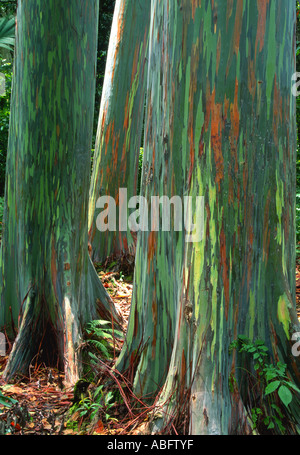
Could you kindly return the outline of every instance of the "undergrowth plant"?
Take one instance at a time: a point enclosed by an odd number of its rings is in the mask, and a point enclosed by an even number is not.
[[[0,389],[0,412],[2,406],[5,407],[10,407],[17,403],[17,400],[15,400],[12,398],[4,395]]]
[[[116,347],[117,342],[123,339],[123,333],[119,331],[114,329],[109,321],[101,320],[93,320],[87,324],[85,329],[88,354],[92,361],[97,363],[98,359],[97,355],[106,360],[112,359],[114,351]]]
[[[247,337],[240,335],[236,340],[232,342],[229,349],[231,354],[233,350],[246,355],[247,359],[252,364],[253,370],[240,368],[243,372],[247,374],[247,380],[251,396],[249,396],[250,417],[253,424],[253,429],[261,433],[286,434],[286,427],[294,424],[288,420],[289,408],[295,394],[300,392],[299,388],[288,378],[287,373],[286,364],[279,362],[275,364],[269,362],[270,357],[268,348],[262,340],[251,341]],[[232,393],[237,382],[235,376],[231,374],[230,381],[230,388]]]
[[[79,380],[76,384],[74,390],[74,401],[69,411],[70,417],[66,427],[76,430],[82,426],[86,427],[96,420],[106,423],[118,420],[111,415],[111,409],[120,403],[121,397],[119,392],[115,390],[107,390],[103,384],[95,386],[93,382],[97,383],[101,377],[101,364],[113,361],[119,347],[118,343],[122,340],[124,335],[121,331],[114,329],[109,321],[101,320],[93,320],[86,325],[84,332],[84,341],[82,347],[85,359],[84,379]]]
[[[84,397],[79,401],[73,404],[68,413],[72,416],[68,422],[66,427],[72,428],[77,425],[79,420],[84,421],[85,425],[86,426],[96,420],[97,421],[101,420],[104,423],[109,423],[118,420],[111,415],[112,409],[117,405],[116,399],[112,391],[106,391],[102,384],[95,389],[93,393],[89,393],[88,396]]]

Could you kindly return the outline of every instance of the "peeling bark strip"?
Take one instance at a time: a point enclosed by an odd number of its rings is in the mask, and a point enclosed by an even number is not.
[[[128,199],[136,195],[138,182],[138,169],[143,121],[146,83],[150,12],[151,1],[121,0],[116,0],[114,15],[108,52],[104,83],[101,102],[90,191],[89,224],[89,239],[92,246],[92,259],[98,261],[105,260],[109,255],[134,250],[135,246],[133,238],[128,227],[120,226],[118,217],[115,232],[107,231],[102,233],[97,229],[96,220],[99,213],[96,207],[97,200],[101,196],[112,196],[117,203],[117,208],[129,213],[124,201],[118,201],[119,189],[126,188],[128,193]]]
[[[152,0],[149,69],[144,154],[144,176],[151,168],[152,178],[144,181],[143,196],[180,194],[205,197],[205,238],[199,243],[184,243],[180,233],[142,232],[138,240],[132,306],[127,337],[118,365],[121,370],[128,366],[128,361],[142,344],[143,349],[135,376],[135,388],[138,393],[151,397],[163,386],[159,404],[166,415],[154,421],[153,431],[160,431],[183,401],[185,390],[190,390],[190,434],[224,434],[240,431],[241,414],[249,395],[245,381],[242,395],[231,397],[228,384],[230,372],[241,366],[228,355],[229,343],[240,334],[266,342],[274,359],[287,364],[290,376],[299,387],[299,360],[291,354],[291,333],[299,331],[295,308],[295,156],[296,147],[295,100],[291,92],[291,75],[295,72],[294,45],[295,3],[282,0],[262,1],[258,0],[168,1]],[[290,411],[299,423],[300,406],[296,396]]]
[[[4,230],[1,248],[0,271],[1,289],[0,326],[10,325],[10,307],[13,315],[13,323],[17,324],[21,303],[23,302],[18,334],[5,372],[7,379],[17,371],[26,372],[39,347],[50,355],[58,354],[61,364],[65,367],[66,379],[72,382],[78,377],[80,364],[76,347],[79,342],[83,323],[97,316],[96,309],[98,304],[110,318],[118,318],[112,302],[104,289],[88,256],[88,235],[87,228],[90,157],[94,102],[98,7],[98,0],[73,0],[69,3],[58,0],[19,0],[17,17],[16,49],[7,166],[4,221]],[[42,340],[49,344],[40,347]]]

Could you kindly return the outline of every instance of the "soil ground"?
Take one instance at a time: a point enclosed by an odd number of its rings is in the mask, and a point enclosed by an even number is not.
[[[0,357],[0,391],[5,396],[18,402],[9,408],[1,406],[1,394],[0,395],[0,434],[23,434],[44,435],[51,434],[58,435],[77,434],[81,432],[80,426],[80,416],[75,414],[72,419],[69,410],[73,403],[73,388],[64,387],[63,374],[54,368],[48,368],[42,364],[36,364],[29,377],[18,378],[14,383],[6,384],[1,378],[1,374],[4,370],[8,356]],[[124,277],[123,273],[107,270],[97,271],[104,286],[112,298],[118,310],[122,315],[124,322],[124,329],[126,330],[130,309],[132,289],[132,276]],[[119,426],[112,420],[110,424],[105,426],[99,418],[87,431],[98,434],[117,434]],[[76,418],[79,422],[75,424]]]

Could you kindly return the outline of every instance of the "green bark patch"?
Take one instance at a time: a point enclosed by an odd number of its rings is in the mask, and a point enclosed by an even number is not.
[[[105,319],[120,319],[111,300],[101,284],[88,255],[88,233],[87,228],[90,156],[94,105],[95,81],[94,71],[96,55],[98,8],[98,1],[75,1],[67,8],[59,0],[51,0],[45,3],[39,0],[21,0],[18,4],[15,63],[8,150],[4,214],[0,264],[0,287],[1,291],[0,324],[13,337],[13,327],[19,331],[5,371],[6,378],[12,377],[16,372],[26,372],[33,358],[41,348],[51,354],[55,353],[65,370],[67,381],[75,382],[80,370],[80,359],[76,348],[80,342],[81,328],[87,321],[93,319],[99,309]],[[53,344],[45,342],[52,338]]]

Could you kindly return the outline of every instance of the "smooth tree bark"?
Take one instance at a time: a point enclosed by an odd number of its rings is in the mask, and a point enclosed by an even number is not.
[[[127,201],[137,194],[139,169],[139,161],[145,101],[147,58],[150,17],[150,1],[140,2],[133,0],[116,0],[107,58],[104,83],[102,93],[91,180],[90,193],[89,222],[89,239],[91,247],[91,256],[93,260],[101,262],[111,255],[118,255],[129,252],[134,254],[136,242],[136,231],[128,223],[129,211]],[[103,219],[102,229],[97,219],[107,206],[103,204],[98,208],[97,202],[101,196],[108,196],[114,199],[116,215],[115,223],[108,224],[108,219]],[[124,188],[127,192],[127,197],[119,197],[119,188]],[[109,209],[114,211],[114,206],[110,205]]]
[[[190,221],[197,227],[203,221],[203,235],[187,242],[186,230],[165,232],[161,229],[141,232],[138,238],[132,306],[126,340],[117,365],[118,370],[134,369],[134,391],[143,396],[154,397],[160,392],[152,429],[156,433],[171,424],[184,402],[189,415],[189,430],[191,434],[228,434],[248,431],[244,412],[251,392],[245,380],[232,395],[229,386],[230,376],[244,367],[239,356],[229,354],[230,343],[242,334],[253,340],[264,340],[275,362],[280,361],[286,364],[289,377],[299,387],[299,358],[292,356],[292,334],[299,331],[295,300],[295,161],[296,145],[295,100],[291,91],[291,77],[295,70],[295,6],[293,2],[240,0],[207,2],[175,0],[169,3],[153,0],[151,12],[150,47],[143,171],[143,193],[149,204],[152,196],[189,196],[193,198]],[[299,423],[299,398],[295,392],[290,408],[290,418]],[[197,195],[204,197],[204,211],[195,205]],[[183,225],[188,216],[183,212]]]
[[[32,360],[43,358],[50,362],[59,361],[59,365],[65,369],[66,382],[74,383],[79,376],[81,367],[79,346],[84,324],[91,319],[100,318],[119,321],[119,316],[110,298],[103,287],[91,262],[88,252],[88,232],[87,228],[92,129],[94,106],[98,11],[98,0],[75,0],[64,2],[57,0],[20,0],[18,5],[15,58],[7,164],[4,219],[0,266],[1,292],[0,321],[9,335],[17,334],[4,374],[8,380],[17,372],[27,372]]]

